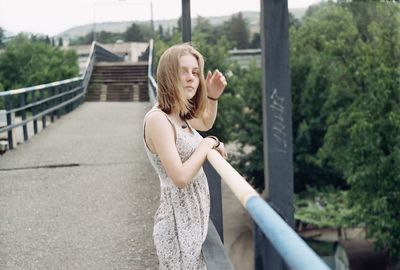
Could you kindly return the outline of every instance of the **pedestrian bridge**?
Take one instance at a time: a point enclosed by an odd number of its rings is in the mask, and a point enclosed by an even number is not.
[[[87,102],[15,149],[0,157],[0,269],[157,269],[157,260],[152,240],[152,230],[153,218],[158,202],[159,185],[158,180],[148,161],[143,146],[141,135],[141,122],[150,103],[99,103]]]
[[[145,114],[150,108],[151,103],[143,100],[154,98],[154,82],[149,64],[148,97],[141,94],[142,84],[133,80],[131,88],[121,85],[118,80],[108,79],[101,82],[102,87],[93,87],[100,95],[90,95],[91,87],[99,78],[92,75],[98,61],[123,61],[94,42],[85,73],[80,77],[60,82],[0,93],[5,109],[6,125],[0,128],[0,133],[7,133],[7,142],[10,150],[0,157],[0,269],[156,269],[158,265],[152,239],[153,216],[158,205],[159,187],[158,178],[147,159],[142,140],[142,121]],[[230,199],[234,194],[241,200],[235,200],[236,205],[228,199],[225,223],[225,234],[234,236],[225,240],[225,249],[230,249],[237,231],[242,229],[237,214],[246,222],[247,216],[240,204],[244,206],[286,263],[292,269],[329,269],[322,261],[267,204],[228,163],[221,158],[216,151],[211,151],[207,158],[215,171],[207,173],[212,174],[210,187],[212,204],[211,215],[214,223],[205,244],[204,252],[209,269],[231,269],[231,263],[237,261],[241,263],[238,269],[244,269],[245,252],[230,253],[235,256],[228,259],[222,245],[223,235],[221,197],[221,187],[217,185],[220,177],[227,181]],[[85,98],[107,101],[109,96],[118,100],[123,96],[115,93],[130,92],[128,99],[138,98],[143,102],[84,102]],[[24,142],[16,147],[15,129],[21,129]],[[151,64],[152,41],[147,52]],[[43,130],[36,136],[31,136],[39,132],[40,126]],[[21,116],[18,122],[13,115]]]

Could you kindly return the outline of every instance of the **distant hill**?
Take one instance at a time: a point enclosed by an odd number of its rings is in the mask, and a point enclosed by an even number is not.
[[[83,36],[94,30],[97,32],[101,31],[114,32],[125,32],[128,27],[134,22],[138,24],[149,24],[149,21],[122,21],[120,22],[107,22],[92,24],[88,24],[74,27],[67,30],[55,36],[55,38],[59,38],[60,36],[65,40],[69,40],[74,39],[80,36]],[[260,13],[255,11],[243,11],[242,14],[249,24],[250,31],[254,33],[255,32],[259,32],[259,21]],[[156,31],[160,24],[164,30],[171,29],[177,26],[178,19],[171,19],[169,20],[158,20],[154,21],[154,27]],[[232,15],[225,16],[207,17],[212,25],[217,25],[221,24],[225,21],[229,20]],[[291,13],[297,18],[301,18],[305,13],[307,8],[298,8],[294,9],[290,9],[290,13]],[[192,27],[196,25],[196,18],[192,18]]]

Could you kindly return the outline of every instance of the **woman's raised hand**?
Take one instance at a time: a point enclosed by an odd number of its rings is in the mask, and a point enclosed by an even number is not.
[[[217,69],[216,69],[213,74],[211,71],[208,71],[206,79],[207,91],[207,96],[213,99],[218,99],[224,90],[227,84],[227,82],[225,76]]]

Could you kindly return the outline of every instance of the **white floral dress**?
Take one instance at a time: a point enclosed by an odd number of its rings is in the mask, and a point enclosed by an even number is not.
[[[208,184],[206,176],[202,168],[197,173],[189,185],[181,189],[176,186],[168,176],[157,154],[150,151],[145,143],[146,152],[152,165],[155,169],[159,177],[161,190],[160,195],[160,205],[154,217],[154,225],[153,236],[159,262],[159,269],[181,269],[188,270],[207,269],[202,253],[202,245],[207,237],[210,207],[210,201]],[[197,147],[202,138],[200,134],[192,128],[191,133],[185,132],[181,127],[175,126],[166,113],[165,115],[174,128],[176,136],[176,146],[180,157],[183,163],[190,157]],[[146,116],[151,112],[160,109],[153,109],[144,117],[144,124],[145,126]]]

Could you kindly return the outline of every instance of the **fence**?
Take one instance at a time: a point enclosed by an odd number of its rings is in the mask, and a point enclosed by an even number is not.
[[[56,117],[59,118],[63,115],[73,110],[81,104],[84,100],[94,65],[96,61],[124,61],[122,58],[108,51],[95,42],[93,42],[84,73],[80,77],[24,88],[0,92],[0,104],[4,104],[4,113],[6,116],[6,126],[0,126],[0,134],[7,132],[8,147],[11,151],[14,147],[13,130],[22,126],[24,141],[29,140],[28,127],[28,123],[33,122],[33,134],[38,133],[38,120],[41,119],[42,123],[42,128],[46,128],[46,121],[49,116],[52,123]],[[20,116],[21,121],[16,122],[14,116]]]

